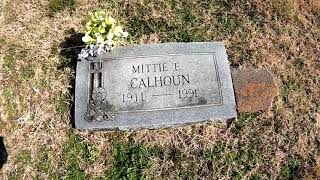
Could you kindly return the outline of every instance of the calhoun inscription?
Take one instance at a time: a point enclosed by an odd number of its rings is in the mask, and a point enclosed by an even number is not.
[[[178,86],[188,84],[190,84],[190,79],[189,74],[185,74],[187,75],[176,75],[152,76],[154,77],[147,76],[144,78],[132,78],[130,82],[130,85],[132,89],[151,88],[155,88],[165,86]],[[144,64],[135,66],[135,65],[132,66],[132,70],[133,74],[138,73],[147,73],[145,74],[152,72],[167,72],[168,68],[167,63],[164,63],[160,64]],[[133,95],[131,93],[127,94],[128,95],[123,94],[123,102],[134,100],[137,101],[140,99],[141,101],[145,101],[144,94],[142,91],[139,98],[138,97],[139,96],[137,93]],[[188,93],[189,92],[184,89],[183,90],[179,90],[179,96],[180,98],[185,97]],[[178,63],[173,63],[173,67],[174,67],[173,71],[180,71]],[[190,90],[193,95],[196,95],[196,90]],[[151,95],[154,96],[159,96],[157,95]],[[165,94],[168,95],[172,95],[170,94]]]
[[[189,74],[183,75],[181,75],[177,74],[179,75],[174,75],[156,76],[152,77],[148,76],[147,77],[138,79],[139,78],[132,78],[130,84],[132,88],[133,89],[140,88],[149,88],[167,86],[173,86],[171,85],[177,86],[187,84],[185,83],[190,84],[190,79]],[[138,73],[147,73],[145,74],[152,72],[167,72],[168,70],[167,63],[163,63],[163,64],[145,64],[135,66],[135,65],[132,66],[132,70],[133,74]],[[174,65],[174,70],[172,71],[179,71],[178,67],[179,67],[178,63],[173,63]]]

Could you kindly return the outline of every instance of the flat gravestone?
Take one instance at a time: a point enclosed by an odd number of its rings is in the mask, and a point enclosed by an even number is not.
[[[144,45],[122,48],[117,48],[110,52],[98,57],[90,57],[86,59],[80,59],[77,64],[76,79],[75,102],[75,127],[81,129],[118,129],[123,130],[143,128],[148,128],[171,127],[177,125],[200,122],[225,120],[236,117],[236,107],[234,93],[227,56],[223,43],[219,42],[205,42],[201,43],[170,43],[162,44]]]

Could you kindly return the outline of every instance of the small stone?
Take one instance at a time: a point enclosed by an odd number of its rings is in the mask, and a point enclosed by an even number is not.
[[[35,87],[32,87],[32,91],[35,93],[38,93],[39,91],[39,89]]]
[[[248,69],[244,70],[236,69],[232,69],[231,71],[233,82],[237,105],[237,109],[239,113],[244,112],[253,112],[266,111],[271,109],[273,100],[277,93],[277,88],[274,83],[273,78],[271,73],[264,69]]]
[[[150,34],[152,35],[142,35],[141,39],[140,37],[140,42],[143,44],[147,44],[158,43],[160,42],[160,38],[159,35],[155,34]]]

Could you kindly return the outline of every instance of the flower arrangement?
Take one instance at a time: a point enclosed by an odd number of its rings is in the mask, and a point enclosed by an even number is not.
[[[126,37],[128,36],[128,32],[123,31],[122,27],[118,25],[116,25],[116,20],[112,17],[103,11],[97,11],[99,12],[89,13],[87,21],[85,27],[85,36],[82,37],[82,41],[87,45],[86,48],[82,49],[79,55],[80,60],[81,59],[86,58],[89,56],[95,56],[100,55],[103,51],[106,52],[111,51],[114,45],[114,42],[118,40],[118,38]]]

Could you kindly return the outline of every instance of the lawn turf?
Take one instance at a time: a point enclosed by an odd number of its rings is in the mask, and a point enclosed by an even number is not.
[[[302,178],[313,179],[320,177],[320,0],[233,0],[159,0],[155,1],[143,0],[136,1],[94,0],[90,1],[78,0],[51,0],[47,1],[9,0],[1,0],[0,5],[0,82],[0,136],[3,136],[9,156],[8,161],[0,171],[0,179],[150,179],[185,179],[298,179]],[[70,123],[73,95],[75,58],[79,48],[68,48],[80,45],[87,13],[96,10],[105,10],[111,13],[131,35],[125,40],[121,41],[118,45],[170,42],[221,41],[225,43],[231,65],[240,68],[265,68],[271,70],[274,74],[279,91],[271,111],[257,114],[243,113],[234,121],[229,123],[210,123],[206,125],[192,125],[168,129],[150,130],[143,130],[132,132],[89,132],[72,129]]]

